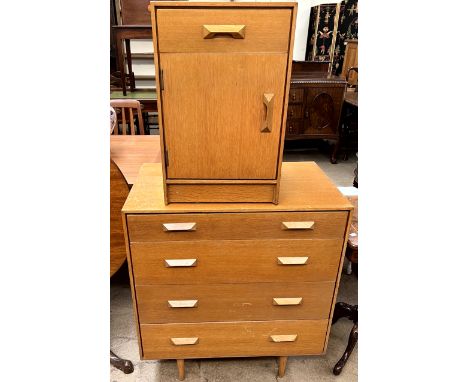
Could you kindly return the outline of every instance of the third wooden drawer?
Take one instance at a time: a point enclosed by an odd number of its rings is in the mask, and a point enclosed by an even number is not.
[[[139,319],[141,324],[154,323],[177,323],[218,321],[273,320],[328,319],[330,311],[335,282],[322,282],[320,283],[268,283],[234,284],[180,285],[142,285],[136,287]]]
[[[179,241],[202,240],[243,239],[312,239],[343,238],[346,226],[348,215],[347,211],[331,212],[282,212],[260,213],[226,213],[184,214],[164,214],[128,215],[127,220],[130,242],[151,241]]]
[[[341,256],[343,239],[327,240],[232,240],[177,242],[139,243],[131,243],[131,258],[135,285],[166,284],[250,283],[259,282],[290,282],[335,281]]]

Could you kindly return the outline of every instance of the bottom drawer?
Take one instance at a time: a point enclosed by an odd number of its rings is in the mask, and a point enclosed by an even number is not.
[[[144,324],[139,327],[142,341],[143,359],[174,359],[226,357],[316,355],[323,353],[326,335],[328,320],[301,320],[297,321],[264,321],[205,323],[193,324]]]

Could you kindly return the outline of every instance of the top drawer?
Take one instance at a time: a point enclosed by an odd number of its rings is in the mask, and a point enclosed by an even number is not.
[[[292,9],[214,9],[157,9],[156,17],[157,23],[157,35],[159,52],[240,52],[289,52],[289,47],[292,13]]]
[[[130,240],[132,242],[214,240],[240,240],[263,239],[318,239],[343,238],[347,221],[348,211],[338,211],[336,212],[282,212],[260,213],[215,213],[193,214],[157,214],[127,215],[127,223]]]

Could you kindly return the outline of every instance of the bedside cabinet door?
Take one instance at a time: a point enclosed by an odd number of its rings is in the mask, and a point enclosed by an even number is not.
[[[307,89],[307,93],[305,115],[305,134],[324,135],[333,135],[338,134],[337,128],[338,128],[339,117],[343,97],[344,87],[325,87],[313,87]]]
[[[165,142],[167,150],[167,174],[169,179],[276,179],[278,156],[278,148],[280,143],[285,84],[284,79],[287,66],[287,53],[255,54],[238,53],[234,54],[216,53],[161,53],[160,58],[160,66],[163,71],[164,88],[162,92],[163,124]]]

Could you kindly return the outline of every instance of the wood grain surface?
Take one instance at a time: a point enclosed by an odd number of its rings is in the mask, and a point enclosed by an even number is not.
[[[141,324],[152,323],[181,323],[196,322],[229,321],[324,319],[328,319],[331,307],[330,303],[334,290],[334,282],[320,282],[315,283],[264,283],[230,284],[180,285],[175,288],[171,285],[137,285],[136,290],[140,320]],[[276,305],[272,299],[301,297],[302,301],[297,305]],[[167,301],[190,300],[191,304],[184,304],[192,307],[172,308]],[[196,300],[196,305],[192,302]]]
[[[288,282],[335,281],[344,239],[335,240],[257,240],[207,241],[209,240],[150,243],[131,243],[131,252],[135,285],[166,284],[172,284],[179,285],[188,284],[276,282]],[[165,259],[197,259],[196,266],[188,267],[165,267]],[[280,265],[277,258],[286,256],[296,257],[308,256],[308,262],[303,265]]]
[[[222,240],[252,239],[256,240],[265,239],[325,239],[336,238],[343,239],[348,213],[343,211],[335,212],[276,212],[254,213],[184,214],[157,214],[145,215],[129,214],[127,218],[130,240],[134,242],[167,241]],[[180,231],[174,232],[165,230],[163,225],[172,223],[196,223],[196,229],[189,231]],[[286,229],[283,223],[295,225],[306,222],[309,227],[313,221],[313,229]]]
[[[302,320],[298,321],[288,320],[289,321],[223,322],[215,323],[155,324],[141,324],[142,343],[144,359],[176,359],[199,358],[226,357],[286,355],[308,355],[321,354],[323,351],[326,329],[329,320]],[[174,346],[170,340],[171,337],[190,338],[198,337],[198,341],[195,345],[181,346]],[[274,343],[269,337],[273,335],[293,335],[297,335],[296,341]]]
[[[144,164],[141,168],[138,182],[134,185],[122,210],[127,213],[152,213],[203,212],[243,212],[292,211],[322,211],[353,210],[352,204],[343,196],[332,182],[323,172],[315,162],[285,162],[282,166],[282,180],[278,206],[271,203],[176,203],[165,205],[163,191],[162,170],[160,164]]]
[[[196,53],[203,52],[278,52],[287,53],[289,47],[291,15],[291,9],[273,9],[158,9],[156,13],[159,49],[161,53],[172,52]],[[219,25],[245,25],[245,35],[243,39],[237,39],[227,35],[221,35],[212,39],[204,39],[203,28],[204,24]]]

